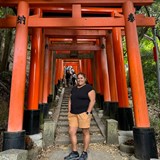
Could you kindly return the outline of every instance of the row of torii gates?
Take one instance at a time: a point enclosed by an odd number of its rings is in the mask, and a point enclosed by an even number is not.
[[[136,158],[147,160],[158,157],[154,132],[154,129],[150,127],[142,69],[137,32],[137,27],[141,27],[145,26],[152,27],[156,26],[154,17],[145,17],[144,15],[135,13],[136,9],[142,6],[152,4],[154,0],[75,0],[53,0],[48,1],[42,0],[7,0],[9,1],[0,0],[0,6],[7,7],[5,6],[14,7],[17,12],[17,16],[13,16],[9,15],[0,19],[0,28],[16,28],[13,69],[12,74],[12,81],[10,97],[8,128],[4,134],[3,151],[12,148],[24,149],[25,144],[24,140],[25,134],[34,134],[39,133],[39,117],[42,109],[44,114],[48,107],[49,103],[53,98],[55,93],[55,85],[57,85],[59,80],[63,78],[64,66],[71,65],[77,72],[81,71],[87,74],[88,80],[95,88],[97,95],[97,100],[103,99],[103,105],[104,113],[113,118],[117,118],[116,112],[118,109],[118,115],[119,129],[124,130],[133,130],[134,137],[135,153]],[[134,118],[135,124],[133,124],[133,119],[132,110],[129,105],[122,44],[122,35],[126,37],[127,52],[129,69],[134,111]],[[32,45],[31,52],[30,73],[27,109],[24,111],[25,78],[26,76],[26,59],[27,55],[28,35],[31,36]],[[29,127],[23,128],[23,124]]]

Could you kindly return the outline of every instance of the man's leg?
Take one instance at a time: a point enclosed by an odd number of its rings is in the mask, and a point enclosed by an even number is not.
[[[83,134],[83,138],[84,150],[83,151],[87,152],[88,148],[89,148],[90,138],[90,133],[89,128],[83,128],[82,130]]]
[[[76,136],[77,133],[77,129],[79,128],[75,127],[69,127],[69,133],[72,146],[72,151],[77,151],[77,134]]]

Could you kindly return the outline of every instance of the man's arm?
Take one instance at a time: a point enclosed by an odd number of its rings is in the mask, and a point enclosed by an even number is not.
[[[96,96],[95,95],[95,91],[93,90],[91,90],[88,94],[90,101],[87,111],[87,112],[91,112],[95,104],[96,100],[95,101]]]

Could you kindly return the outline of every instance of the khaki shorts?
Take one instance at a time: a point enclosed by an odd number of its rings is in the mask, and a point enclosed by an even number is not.
[[[84,112],[80,114],[76,114],[68,113],[68,116],[69,126],[72,127],[86,128],[90,128],[90,124],[92,116],[91,114],[87,115],[86,112]]]

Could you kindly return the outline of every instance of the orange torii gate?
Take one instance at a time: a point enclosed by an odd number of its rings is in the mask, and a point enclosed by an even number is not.
[[[95,56],[97,57],[94,61],[97,66],[95,69],[98,74],[96,88],[100,96],[104,95],[104,101],[107,107],[114,102],[114,107],[109,107],[109,109],[116,111],[117,107],[115,104],[118,102],[118,109],[122,120],[118,122],[124,124],[121,121],[128,121],[129,116],[132,116],[132,112],[128,105],[128,98],[126,94],[126,84],[124,75],[123,58],[121,47],[121,29],[124,28],[127,44],[128,60],[130,71],[130,77],[134,108],[135,122],[135,127],[133,128],[135,147],[135,155],[137,158],[144,159],[157,158],[157,152],[154,131],[150,126],[149,118],[148,114],[144,84],[137,33],[136,27],[147,26],[153,27],[155,24],[155,19],[152,17],[146,17],[143,15],[135,15],[135,7],[152,4],[154,0],[147,0],[143,1],[139,0],[87,0],[86,1],[80,0],[62,0],[47,1],[41,0],[27,0],[23,1],[19,0],[14,0],[8,1],[0,0],[0,6],[12,6],[17,7],[17,16],[8,16],[4,19],[0,19],[0,28],[5,28],[16,27],[16,32],[13,69],[12,74],[12,81],[10,101],[9,119],[7,132],[4,133],[4,138],[3,149],[18,148],[24,149],[24,140],[25,132],[23,129],[23,115],[24,99],[25,77],[26,60],[27,44],[28,28],[32,28],[32,37],[33,57],[31,61],[31,67],[33,62],[34,68],[31,68],[30,75],[30,86],[27,112],[29,112],[29,116],[35,118],[31,122],[34,126],[31,130],[38,132],[39,128],[38,124],[33,121],[38,119],[40,113],[38,108],[38,104],[43,104],[44,106],[48,106],[46,97],[53,93],[50,90],[50,83],[55,78],[49,76],[53,71],[51,66],[57,66],[61,71],[63,67],[61,58],[58,63],[54,62],[54,63],[50,60],[55,58],[54,55],[50,54],[50,45],[48,39],[51,34],[45,35],[41,28],[64,29],[76,30],[76,32],[71,31],[73,36],[82,34],[82,30],[108,30],[112,32],[106,33],[107,37],[106,40],[102,35],[96,43],[98,45],[92,49],[96,51]],[[71,13],[71,17],[58,17],[50,18],[41,16],[44,11],[52,11],[59,13]],[[66,50],[74,49],[81,50],[81,45],[73,45],[66,47]],[[101,15],[98,17],[91,16],[89,17],[85,17],[86,14],[92,14],[92,13]],[[132,122],[127,122],[127,127],[123,130],[132,128]],[[82,64],[90,64],[85,60],[79,63],[83,71]],[[34,15],[29,15],[29,10],[34,10]],[[102,75],[105,77],[100,86],[99,84],[102,79]],[[64,12],[57,8],[64,7]],[[116,71],[120,65],[121,68],[120,72]],[[88,31],[88,36],[93,34],[89,31]],[[57,46],[51,46],[58,50]],[[64,35],[63,39],[69,35]],[[112,48],[107,45],[112,44]],[[102,49],[97,49],[99,45]],[[104,62],[101,66],[99,62]],[[116,7],[122,8],[117,10]],[[106,7],[110,7],[108,11]],[[36,88],[39,84],[40,88]],[[114,93],[116,89],[118,93]],[[36,96],[36,100],[32,99]],[[86,49],[89,46],[85,45]],[[62,75],[58,74],[59,78]],[[36,82],[40,79],[39,83]],[[106,50],[108,52],[106,56]]]

